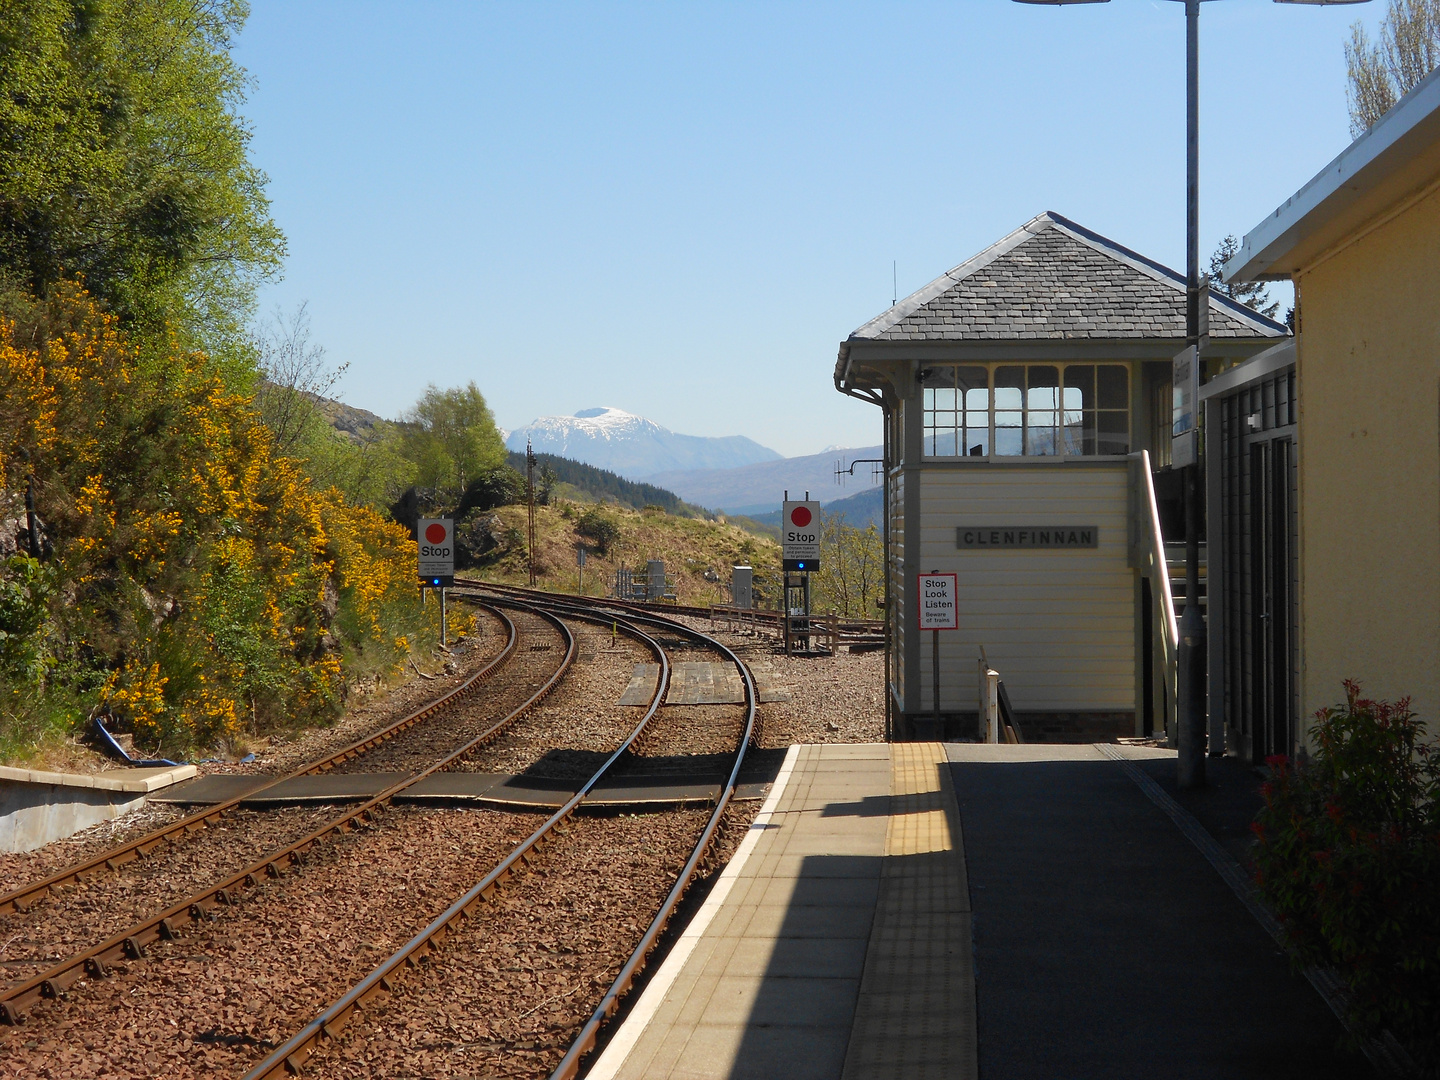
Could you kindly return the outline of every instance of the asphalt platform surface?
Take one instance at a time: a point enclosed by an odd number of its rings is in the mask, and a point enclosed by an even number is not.
[[[1016,747],[1051,759],[964,760],[974,749],[952,745],[950,768],[961,821],[974,924],[979,1076],[985,1080],[1062,1080],[1066,1078],[1113,1078],[1354,1080],[1375,1075],[1362,1054],[1341,1048],[1343,1029],[1331,1011],[1191,843],[1122,770],[1090,747]],[[1189,794],[1176,791],[1173,755],[1136,761],[1246,866],[1248,822],[1259,805],[1259,776],[1235,762],[1214,762],[1208,789]]]

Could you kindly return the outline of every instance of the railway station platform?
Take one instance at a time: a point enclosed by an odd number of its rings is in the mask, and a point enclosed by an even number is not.
[[[1214,786],[1193,796],[1174,791],[1174,752],[1140,746],[911,744],[794,746],[739,850],[610,1037],[589,1074],[592,1080],[963,1078],[1355,1078],[1375,1075],[1363,1055],[1341,1049],[1342,1027],[1321,993],[1293,969],[1255,913],[1234,856],[1257,797],[1255,774],[1216,762]]]

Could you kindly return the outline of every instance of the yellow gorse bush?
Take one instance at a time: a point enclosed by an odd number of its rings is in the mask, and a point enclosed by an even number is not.
[[[300,463],[276,454],[268,431],[254,413],[248,387],[234,388],[217,364],[172,342],[137,346],[75,284],[59,287],[38,329],[0,321],[0,487],[18,493],[33,467],[37,501],[62,582],[52,617],[57,670],[127,720],[145,745],[179,750],[215,744],[250,726],[260,729],[321,716],[335,709],[343,696],[347,664],[392,665],[402,659],[415,633],[425,633],[415,596],[415,546],[405,530],[366,508],[349,505],[338,490],[315,492]]]

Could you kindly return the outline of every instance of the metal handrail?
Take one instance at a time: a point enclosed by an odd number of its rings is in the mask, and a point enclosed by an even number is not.
[[[1171,583],[1165,551],[1165,544],[1161,528],[1148,451],[1141,450],[1141,471],[1144,481],[1150,549],[1148,553],[1155,570],[1163,615],[1171,649],[1178,649],[1179,639],[1178,623],[1175,613]]]
[[[1140,508],[1143,521],[1138,522],[1145,534],[1138,545],[1142,571],[1151,579],[1153,599],[1163,631],[1155,633],[1160,643],[1166,693],[1169,703],[1178,701],[1178,649],[1180,638],[1173,597],[1172,588],[1148,451],[1142,450],[1131,457],[1138,457],[1140,476],[1138,486],[1144,498]]]

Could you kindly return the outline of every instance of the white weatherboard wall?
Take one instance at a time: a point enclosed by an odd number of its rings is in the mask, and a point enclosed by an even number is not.
[[[906,602],[907,596],[904,568],[905,534],[904,511],[904,473],[897,471],[891,478],[892,488],[889,500],[890,514],[890,576],[889,586],[893,609],[893,654],[896,658],[905,656],[908,625],[907,618],[914,616]],[[903,684],[903,662],[896,664],[891,677],[896,684]],[[900,699],[903,708],[905,687],[900,685]]]
[[[1003,678],[1015,709],[1022,712],[1114,712],[1135,710],[1135,572],[1127,563],[1128,472],[1125,463],[1043,465],[1028,463],[1009,466],[926,468],[921,473],[920,570],[958,573],[959,631],[941,631],[941,710],[973,711],[977,708],[979,646],[984,645],[990,662]],[[957,526],[1098,526],[1097,549],[957,550]],[[923,633],[919,645],[921,677],[916,698],[932,708],[933,676],[931,634]]]

